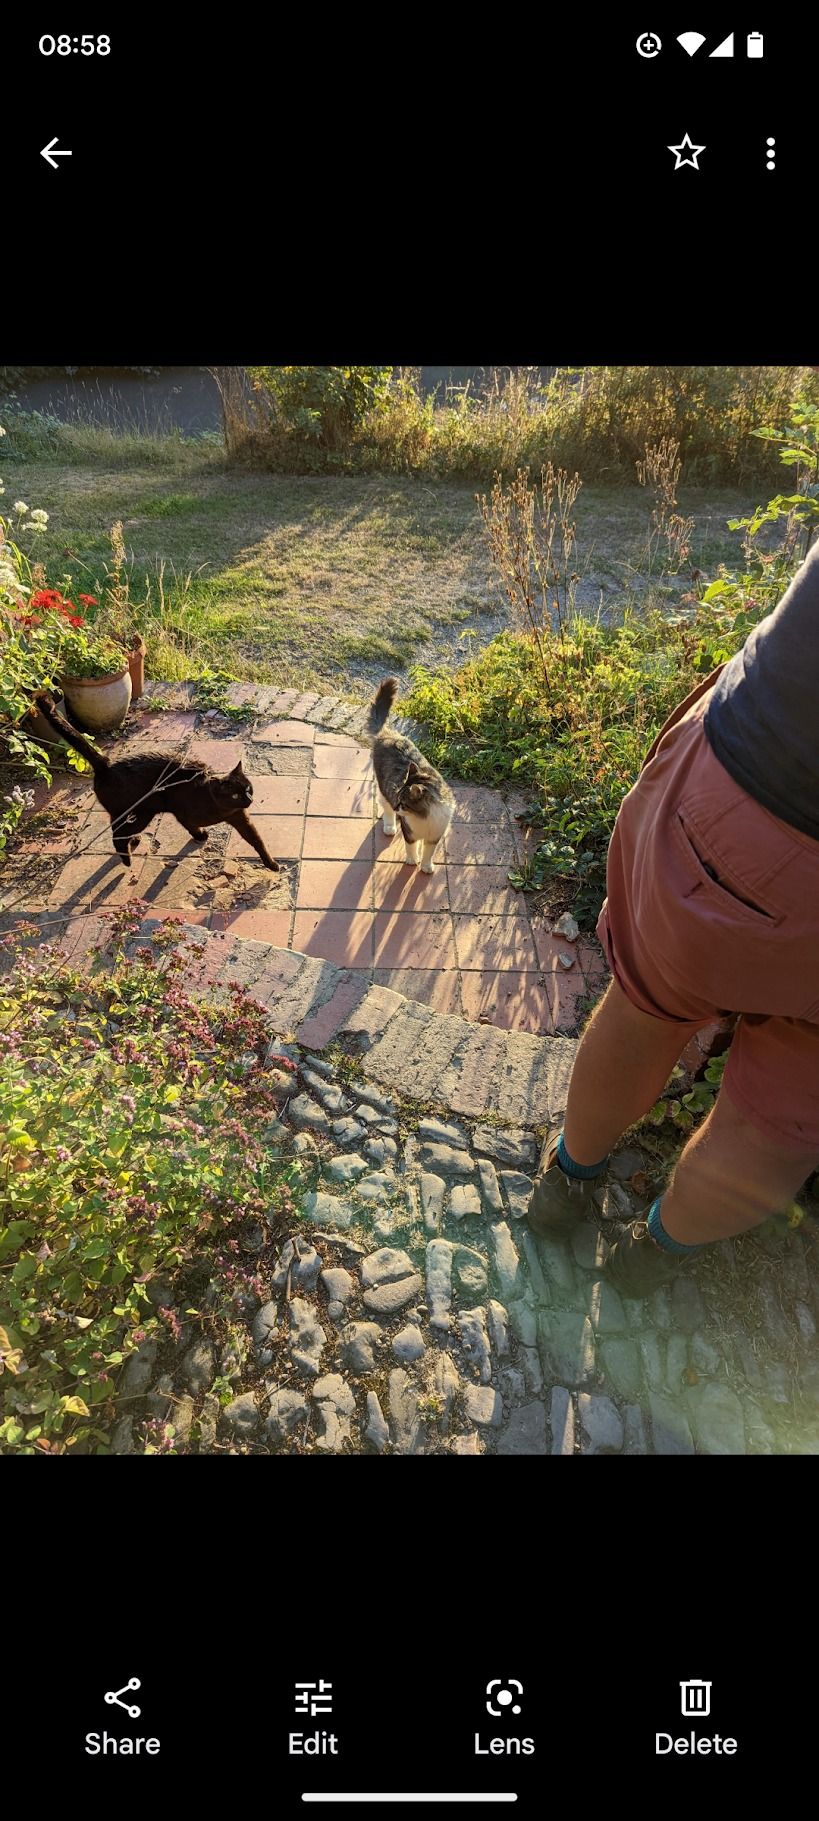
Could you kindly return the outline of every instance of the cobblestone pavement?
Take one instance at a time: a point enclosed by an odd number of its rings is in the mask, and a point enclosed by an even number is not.
[[[284,1242],[267,1248],[261,1230],[249,1243],[249,1263],[263,1293],[247,1301],[227,1345],[219,1344],[213,1290],[196,1285],[196,1319],[184,1315],[191,1289],[157,1282],[151,1293],[177,1308],[183,1336],[159,1355],[151,1341],[127,1367],[120,1393],[135,1403],[116,1431],[117,1450],[139,1446],[139,1420],[147,1414],[174,1423],[178,1445],[203,1451],[560,1454],[591,1453],[807,1453],[819,1451],[819,1258],[811,1212],[800,1231],[772,1229],[710,1249],[644,1302],[623,1300],[605,1278],[609,1240],[656,1191],[657,1160],[633,1143],[614,1157],[594,1220],[580,1220],[570,1242],[535,1240],[524,1221],[543,1125],[561,1111],[574,1045],[567,1039],[488,1033],[370,985],[352,1012],[343,1003],[350,974],[255,943],[228,940],[195,927],[185,933],[197,945],[182,984],[221,995],[236,978],[267,1007],[273,1031],[268,1065],[280,1110],[265,1136],[274,1152],[300,1161],[299,1214]],[[486,1039],[511,1047],[487,1070],[475,1069],[471,1113],[453,1116],[460,1074],[444,1063]],[[99,934],[99,918],[70,924],[61,945],[76,965]],[[524,1083],[513,1071],[514,1044],[532,1045]],[[305,1047],[308,1032],[318,1032],[325,1054]],[[302,1041],[279,1041],[294,1029]]]
[[[247,1304],[227,1346],[221,1341],[213,1287],[197,1284],[194,1318],[187,1287],[157,1282],[152,1292],[178,1310],[180,1345],[147,1343],[125,1368],[119,1394],[133,1404],[115,1432],[118,1451],[137,1449],[146,1416],[174,1423],[178,1447],[202,1452],[591,1453],[774,1453],[819,1451],[819,1265],[813,1201],[798,1232],[771,1228],[706,1251],[645,1302],[625,1302],[605,1279],[610,1237],[663,1186],[657,1156],[632,1144],[614,1159],[595,1220],[580,1222],[570,1242],[534,1240],[524,1218],[543,1129],[562,1113],[576,1043],[553,1028],[536,1032],[490,1024],[422,1001],[384,982],[375,968],[296,951],[243,924],[235,903],[215,909],[215,894],[234,889],[223,849],[214,854],[209,907],[166,904],[143,874],[133,883],[152,915],[177,910],[195,947],[184,976],[187,987],[218,995],[237,979],[267,1008],[273,1033],[269,1071],[280,1092],[280,1114],[267,1135],[271,1148],[300,1161],[303,1184],[291,1233],[271,1251],[261,1232],[248,1253],[265,1295]],[[3,872],[7,899],[16,868],[27,901],[3,912],[4,925],[24,914],[79,963],[101,931],[99,904],[87,890],[64,891],[75,834],[56,794],[50,835],[38,831]],[[343,703],[274,691],[258,710],[348,732],[360,710]],[[175,743],[171,718],[192,726],[184,704],[157,721],[157,744]],[[283,1052],[297,1067],[297,1079],[275,1061]]]

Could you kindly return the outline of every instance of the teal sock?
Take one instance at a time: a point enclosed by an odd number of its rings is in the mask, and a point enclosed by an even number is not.
[[[662,1249],[669,1253],[682,1256],[698,1252],[703,1248],[700,1244],[687,1245],[673,1239],[665,1230],[662,1224],[660,1212],[662,1198],[658,1197],[651,1206],[646,1222],[648,1230],[652,1238]]]
[[[593,1166],[583,1166],[575,1162],[570,1156],[566,1149],[562,1132],[561,1132],[556,1155],[556,1162],[564,1173],[571,1178],[582,1180],[590,1180],[597,1177],[606,1168],[608,1161],[608,1155],[599,1163]]]

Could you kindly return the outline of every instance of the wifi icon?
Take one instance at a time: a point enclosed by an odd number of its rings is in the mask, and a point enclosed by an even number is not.
[[[705,35],[695,32],[687,32],[678,36],[677,42],[682,46],[689,56],[693,56],[705,42]]]

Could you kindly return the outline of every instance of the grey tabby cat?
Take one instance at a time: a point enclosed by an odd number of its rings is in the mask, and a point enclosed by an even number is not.
[[[383,730],[399,688],[398,679],[391,677],[382,681],[370,706],[367,728],[372,747],[375,774],[383,816],[384,834],[395,834],[400,824],[405,844],[405,863],[415,865],[420,860],[420,871],[430,874],[434,871],[434,851],[448,829],[454,816],[455,802],[452,792],[439,772],[429,763],[411,740],[403,735]]]

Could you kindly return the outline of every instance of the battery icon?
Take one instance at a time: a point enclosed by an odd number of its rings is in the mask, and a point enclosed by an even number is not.
[[[710,1681],[693,1680],[680,1682],[682,1694],[681,1710],[683,1715],[689,1717],[708,1716],[710,1712],[710,1693],[712,1685]]]
[[[750,33],[747,37],[747,57],[759,59],[763,58],[763,35],[760,33]]]

